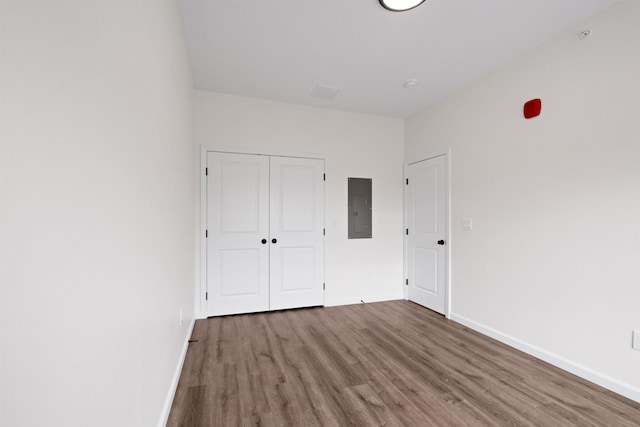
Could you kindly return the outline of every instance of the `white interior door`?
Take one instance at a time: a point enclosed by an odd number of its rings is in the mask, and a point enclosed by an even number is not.
[[[267,240],[269,235],[269,160],[267,156],[211,152],[207,153],[207,227],[208,231],[207,246],[207,316],[264,311],[269,309],[269,245]]]
[[[406,185],[407,217],[407,265],[408,295],[409,299],[441,314],[446,314],[446,280],[447,252],[446,248],[447,190],[446,156],[444,155],[408,165],[406,176],[409,181]]]
[[[270,310],[323,305],[324,301],[323,281],[324,277],[324,161],[319,159],[308,159],[285,157],[271,157],[270,192]]]

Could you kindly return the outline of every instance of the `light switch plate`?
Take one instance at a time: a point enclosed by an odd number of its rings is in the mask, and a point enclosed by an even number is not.
[[[638,350],[640,350],[640,331],[634,330],[632,333],[632,348]]]
[[[472,219],[462,219],[462,229],[466,231],[471,231],[472,229]]]

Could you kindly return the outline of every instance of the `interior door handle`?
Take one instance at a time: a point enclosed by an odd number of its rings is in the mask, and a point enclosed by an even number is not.
[[[274,244],[277,243],[277,239],[273,238],[271,242]]]
[[[444,245],[445,243],[445,241],[443,240],[438,240],[437,243],[439,245]]]
[[[264,244],[268,243],[267,242],[267,239],[262,239],[261,243]]]

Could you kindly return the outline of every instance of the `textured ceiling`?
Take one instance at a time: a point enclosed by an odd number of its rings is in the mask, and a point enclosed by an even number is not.
[[[420,111],[455,90],[510,61],[562,32],[573,29],[580,22],[600,12],[619,0],[428,0],[419,7],[407,12],[395,13],[383,9],[376,0],[179,0],[180,7],[196,88],[294,103],[395,117],[407,117]],[[342,89],[332,100],[310,96],[317,86]],[[409,90],[402,86],[409,79],[417,79],[416,87]]]

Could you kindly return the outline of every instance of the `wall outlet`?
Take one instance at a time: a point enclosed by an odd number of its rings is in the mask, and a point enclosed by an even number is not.
[[[183,324],[183,316],[182,309],[180,309],[179,312],[179,325],[182,326]]]
[[[640,331],[635,330],[633,331],[632,332],[632,348],[636,350],[640,350]]]

